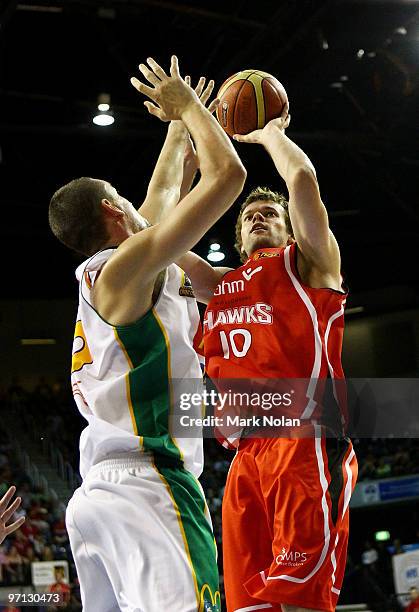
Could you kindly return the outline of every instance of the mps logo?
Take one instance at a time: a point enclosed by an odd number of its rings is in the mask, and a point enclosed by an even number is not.
[[[179,289],[179,295],[184,297],[188,297],[195,298],[195,296],[192,285],[191,281],[185,273],[183,273],[182,278],[182,284],[180,288]]]
[[[281,553],[276,556],[275,560],[277,565],[294,566],[300,566],[304,564],[307,560],[307,553],[303,552],[293,551],[287,551],[283,546]]]

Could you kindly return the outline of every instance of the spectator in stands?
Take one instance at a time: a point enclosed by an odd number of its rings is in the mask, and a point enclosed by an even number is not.
[[[392,468],[390,463],[386,457],[382,456],[379,460],[378,465],[375,472],[375,477],[378,479],[387,478],[391,476],[392,474]]]
[[[368,454],[366,458],[362,463],[362,466],[359,473],[359,480],[371,479],[375,477],[376,469],[376,463],[374,455]]]
[[[392,555],[401,554],[405,552],[402,544],[400,539],[394,539],[393,542],[393,548]]]
[[[23,558],[18,552],[15,546],[12,544],[9,549],[8,553],[6,554],[5,569],[5,576],[7,576],[7,582],[12,585],[23,584],[24,578],[24,569]]]
[[[419,592],[416,586],[414,586],[410,588],[409,594],[410,598],[410,602],[406,609],[405,608],[405,612],[419,612]]]
[[[378,560],[378,555],[377,551],[368,540],[365,544],[361,559],[363,565],[368,567],[371,570],[375,571],[375,565]]]

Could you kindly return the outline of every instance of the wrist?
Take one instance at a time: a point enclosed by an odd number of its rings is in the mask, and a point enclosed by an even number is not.
[[[180,120],[171,120],[169,124],[168,131],[168,132],[181,137],[185,139],[188,134],[188,132],[182,120],[178,119]]]
[[[181,110],[180,114],[182,122],[184,123],[188,121],[190,117],[192,117],[204,109],[206,109],[198,99],[195,100],[193,99]]]
[[[285,137],[285,131],[276,125],[269,122],[263,129],[261,135],[261,144],[268,150],[270,146],[274,146],[279,142],[277,141],[282,141]]]

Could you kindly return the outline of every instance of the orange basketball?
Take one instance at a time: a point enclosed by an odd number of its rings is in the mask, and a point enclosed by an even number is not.
[[[220,100],[216,113],[218,121],[227,134],[231,136],[235,134],[246,134],[258,128],[262,128],[271,120],[280,116],[285,104],[288,108],[288,98],[284,87],[275,77],[263,71],[249,69],[237,73],[228,78],[222,85],[217,95]]]

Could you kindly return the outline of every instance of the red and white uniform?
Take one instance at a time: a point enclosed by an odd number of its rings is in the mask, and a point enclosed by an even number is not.
[[[297,247],[296,243],[283,248],[258,249],[241,267],[224,275],[206,309],[204,324],[204,347],[207,374],[222,389],[224,379],[268,379],[272,380],[305,379],[298,387],[297,399],[292,408],[292,416],[301,418],[301,429],[291,437],[242,439],[228,476],[223,505],[224,572],[228,612],[265,609],[281,610],[280,603],[330,611],[335,609],[344,573],[348,532],[348,504],[356,479],[357,469],[355,455],[349,440],[344,438],[326,438],[321,425],[323,384],[327,378],[332,379],[339,424],[344,426],[346,415],[341,354],[344,324],[343,317],[346,294],[329,288],[315,289],[303,284],[297,270]]]

